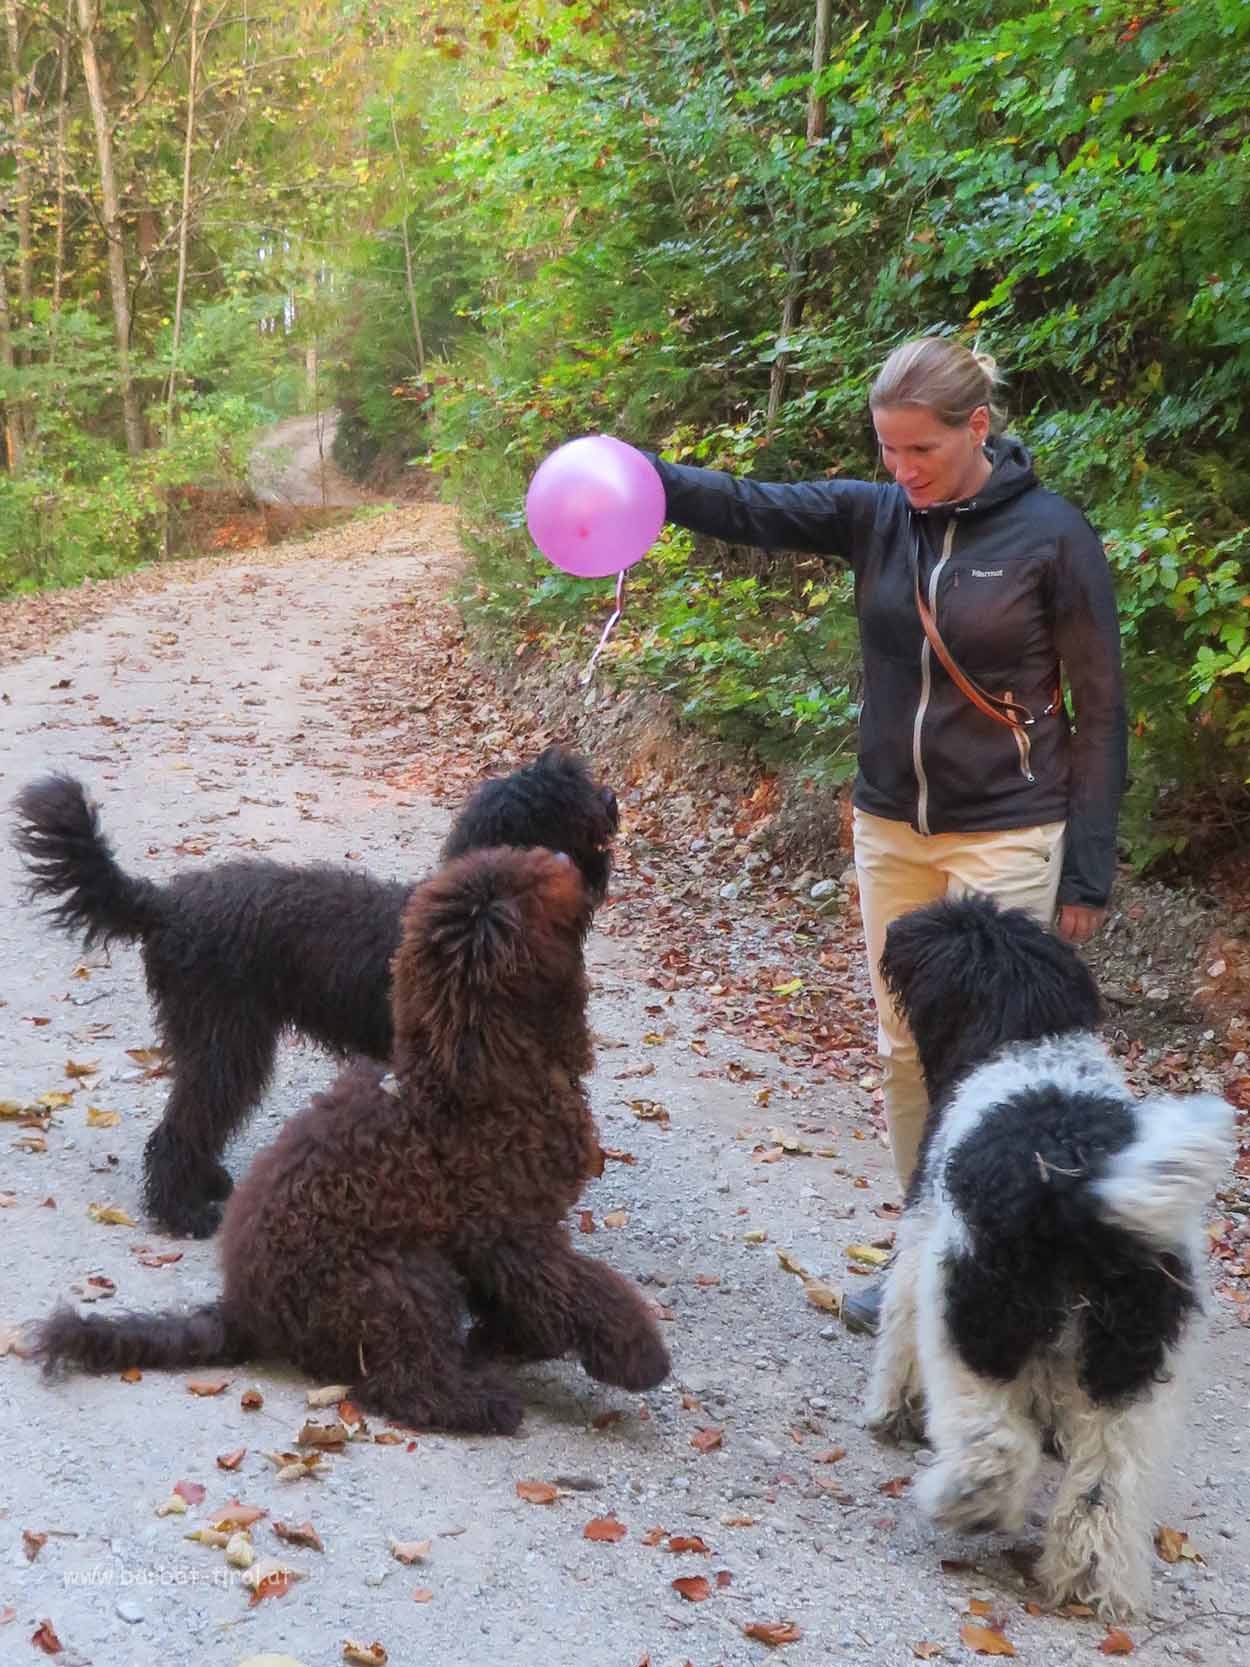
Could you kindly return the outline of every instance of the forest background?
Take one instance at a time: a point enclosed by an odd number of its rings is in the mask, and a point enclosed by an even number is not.
[[[1125,0],[928,0],[866,7],[825,0],[654,0],[645,9],[576,0],[481,0],[474,6],[375,0],[0,0],[0,402],[0,595],[102,577],[185,550],[197,493],[240,490],[257,430],[299,410],[339,407],[339,461],[393,490],[432,480],[457,504],[473,568],[462,601],[479,643],[505,658],[527,647],[581,662],[606,618],[612,591],[560,576],[533,551],[523,524],[523,490],[540,458],[573,434],[604,431],[698,463],[780,479],[877,472],[864,392],[880,357],[906,335],[947,330],[992,352],[1007,373],[1012,427],[1032,447],[1045,483],[1079,501],[1104,538],[1118,584],[1130,697],[1134,777],[1122,832],[1135,865],[1205,859],[1250,835],[1250,9],[1233,0],[1142,8]],[[850,773],[857,699],[854,627],[846,578],[819,561],[702,545],[673,530],[630,577],[630,605],[602,663],[605,677],[667,695],[685,718],[821,782]]]

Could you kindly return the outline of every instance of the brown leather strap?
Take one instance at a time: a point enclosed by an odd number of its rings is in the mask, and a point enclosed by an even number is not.
[[[1033,726],[1035,719],[1029,708],[1009,697],[995,696],[968,677],[953,659],[938,630],[935,619],[924,601],[917,573],[915,580],[915,595],[918,612],[925,634],[934,652],[953,682],[970,702],[985,715],[1015,730]],[[1046,716],[1058,711],[1062,696],[1061,684],[1057,672],[1054,696],[1042,715]]]

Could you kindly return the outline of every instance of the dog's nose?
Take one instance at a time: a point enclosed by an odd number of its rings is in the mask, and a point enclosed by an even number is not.
[[[610,787],[605,786],[600,789],[601,797],[607,813],[611,829],[615,832],[619,827],[619,809],[616,795]]]

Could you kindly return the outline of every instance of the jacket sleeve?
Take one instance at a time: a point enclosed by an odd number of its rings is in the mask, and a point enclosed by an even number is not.
[[[1101,907],[1108,903],[1116,868],[1116,832],[1120,803],[1127,779],[1127,721],[1122,679],[1119,626],[1110,570],[1099,538],[1082,516],[1059,541],[1054,600],[1056,645],[1073,700],[1075,722],[1072,740],[1068,822],[1058,902]]]
[[[644,453],[659,472],[666,494],[666,518],[681,527],[729,542],[770,550],[783,550],[830,555],[852,565],[874,520],[882,489],[865,481],[833,479],[791,484],[765,483],[717,471],[666,462],[650,452]]]

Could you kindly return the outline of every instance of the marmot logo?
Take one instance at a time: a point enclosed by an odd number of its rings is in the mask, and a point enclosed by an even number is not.
[[[1003,576],[1004,569],[985,570],[973,567],[970,571],[972,577],[981,578],[997,578]]]

